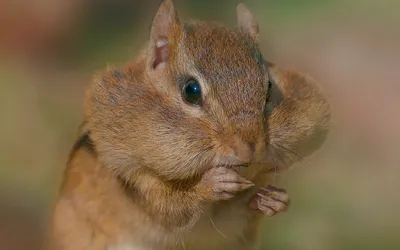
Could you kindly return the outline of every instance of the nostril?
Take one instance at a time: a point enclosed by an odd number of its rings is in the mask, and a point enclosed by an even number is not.
[[[253,142],[249,142],[251,143],[248,143],[249,148],[251,152],[254,152],[255,150],[255,143]]]
[[[239,162],[240,162],[241,165],[250,163],[252,161],[253,155],[252,157],[252,152],[246,148],[240,148],[236,150],[236,154]]]
[[[245,164],[250,163],[253,159],[253,155],[255,146],[254,143],[246,143],[242,140],[236,137],[235,136],[234,151],[235,155],[238,159],[241,164]]]
[[[216,157],[215,158],[213,164],[216,166],[234,166],[242,168],[243,167],[247,167],[252,161],[254,156],[253,147],[254,149],[254,144],[250,144],[242,142],[243,141],[238,141],[225,150],[220,152],[220,154]]]

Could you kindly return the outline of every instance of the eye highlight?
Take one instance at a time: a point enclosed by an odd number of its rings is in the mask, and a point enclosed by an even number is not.
[[[202,93],[200,84],[195,80],[193,79],[188,80],[186,83],[183,87],[182,91],[182,95],[185,101],[195,106],[199,106],[201,103],[202,97]]]

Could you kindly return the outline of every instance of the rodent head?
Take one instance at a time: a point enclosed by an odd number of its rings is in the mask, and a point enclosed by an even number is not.
[[[185,179],[204,172],[208,168],[219,165],[245,165],[260,160],[265,148],[265,140],[264,125],[266,100],[268,89],[268,77],[267,70],[257,45],[258,27],[251,12],[242,4],[238,6],[239,29],[235,30],[220,25],[200,22],[181,23],[171,0],[165,0],[161,5],[153,21],[149,45],[133,66],[120,71],[111,70],[97,78],[87,97],[87,117],[92,137],[103,163],[124,172],[136,170],[137,166],[143,166],[168,179]]]

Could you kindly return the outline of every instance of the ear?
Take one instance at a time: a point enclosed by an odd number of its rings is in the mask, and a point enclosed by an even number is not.
[[[241,30],[246,33],[257,43],[259,42],[259,28],[258,23],[253,14],[250,10],[244,3],[239,3],[236,8],[237,12],[238,25]]]
[[[173,31],[180,26],[179,18],[173,4],[172,0],[164,0],[161,4],[155,16],[151,27],[150,38],[150,50],[151,66],[153,69],[164,68],[168,58],[168,53],[169,47],[171,43],[171,38],[173,38]]]

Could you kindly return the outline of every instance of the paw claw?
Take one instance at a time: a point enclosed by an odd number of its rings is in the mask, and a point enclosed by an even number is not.
[[[289,203],[289,197],[284,190],[275,188],[275,187],[268,186],[259,190],[250,202],[250,207],[259,211],[265,215],[270,217],[278,213],[286,211],[288,207]]]
[[[239,192],[247,189],[253,186],[254,184],[241,176],[236,172],[232,169],[227,168],[223,167],[218,167],[209,170],[205,173],[202,180],[202,184],[206,185],[206,187],[210,187],[212,192],[211,196],[212,196],[211,200],[224,200],[232,198],[236,192]]]

